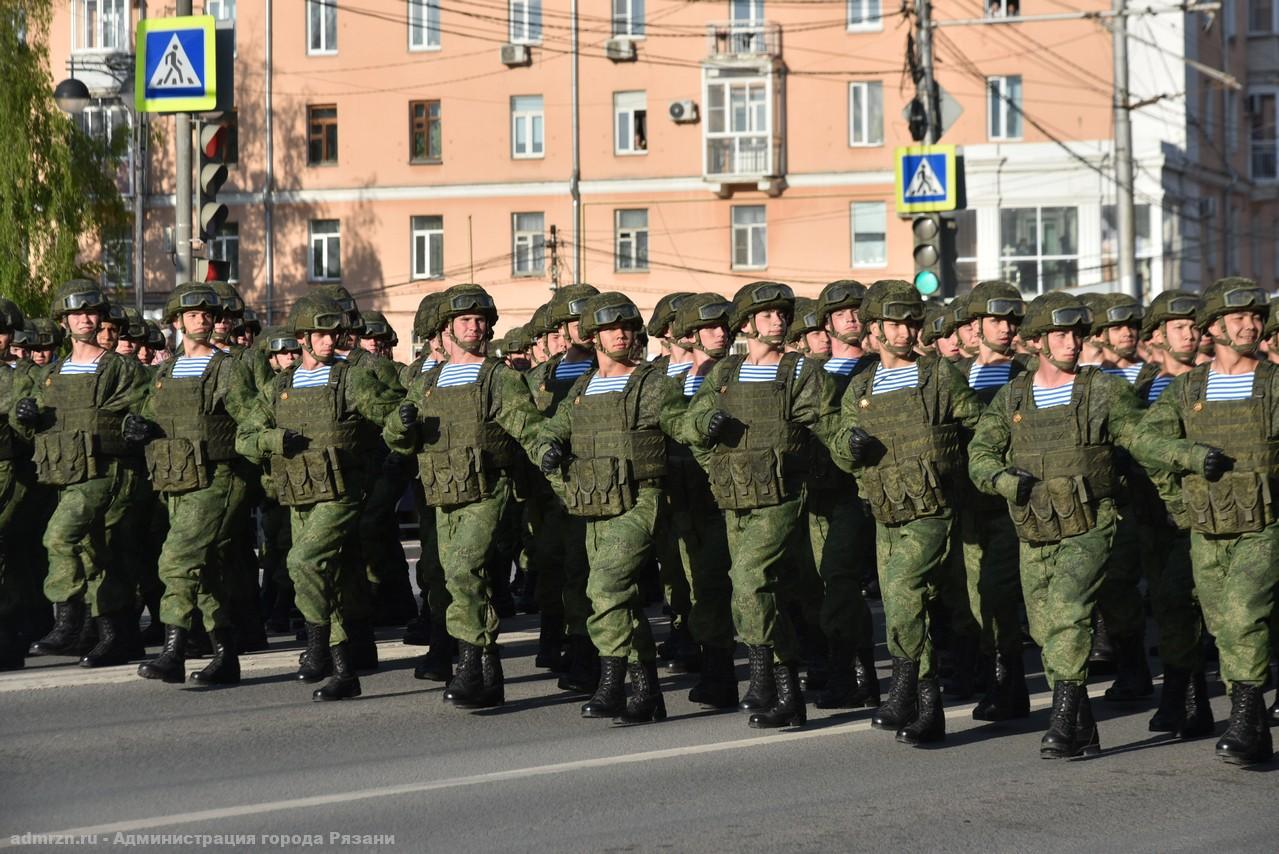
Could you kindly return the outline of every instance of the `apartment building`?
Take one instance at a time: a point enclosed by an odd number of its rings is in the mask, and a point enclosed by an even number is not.
[[[423,294],[468,279],[491,289],[503,314],[498,330],[526,320],[557,284],[583,281],[629,293],[646,310],[671,290],[732,292],[755,278],[785,281],[809,296],[835,278],[912,277],[910,224],[894,211],[893,148],[911,142],[903,112],[914,93],[907,56],[914,20],[890,0],[714,0],[579,0],[526,0],[196,0],[195,6],[236,28],[235,95],[235,163],[222,194],[232,213],[208,253],[227,260],[249,304],[276,320],[314,282],[340,281],[364,303],[387,312],[407,350],[413,310]],[[935,69],[951,122],[942,141],[960,144],[966,171],[967,208],[958,213],[959,289],[993,276],[1013,280],[1029,295],[1054,288],[1112,289],[1116,265],[1111,36],[1106,18],[1033,21],[1062,4],[1009,0],[958,0],[936,4]],[[1273,0],[1227,0],[1214,12],[1156,11],[1129,20],[1140,278],[1148,295],[1173,286],[1199,287],[1227,271],[1257,275],[1269,287],[1275,275],[1279,38]],[[98,99],[81,120],[95,134],[131,128],[131,35],[142,4],[128,0],[66,0],[55,20],[51,41],[54,76],[81,76]],[[172,119],[157,117],[142,151],[147,303],[157,306],[172,284]],[[128,239],[105,246],[109,281],[128,283]],[[1111,0],[1076,0],[1074,8],[1104,13]],[[172,15],[172,4],[149,0],[146,16]]]

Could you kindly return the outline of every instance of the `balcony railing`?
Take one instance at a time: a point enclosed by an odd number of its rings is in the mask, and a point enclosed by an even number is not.
[[[709,59],[730,59],[779,58],[781,54],[781,27],[773,22],[756,22],[731,21],[709,23],[707,27]]]
[[[706,142],[707,149],[706,164],[707,178],[754,178],[773,174],[772,149],[770,138],[766,135],[735,135],[708,138]]]

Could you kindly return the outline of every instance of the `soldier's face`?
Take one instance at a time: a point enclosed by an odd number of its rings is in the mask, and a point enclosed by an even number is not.
[[[123,356],[133,356],[138,350],[137,343],[120,339],[116,345],[115,352]]]
[[[1201,335],[1192,319],[1176,319],[1166,321],[1160,328],[1156,329],[1152,337],[1158,343],[1162,343],[1171,351],[1177,353],[1188,354],[1197,350],[1200,343]],[[1162,342],[1158,340],[1161,336]]]
[[[1139,335],[1137,327],[1129,325],[1109,327],[1103,331],[1107,343],[1111,349],[1118,351],[1130,351],[1136,347]]]
[[[311,350],[319,361],[325,361],[333,356],[336,346],[338,335],[332,332],[317,331],[309,333]]]
[[[965,349],[972,350],[979,346],[978,331],[975,322],[970,321],[964,324],[958,325],[956,329],[957,341],[960,347]]]
[[[1217,327],[1221,327],[1225,334],[1222,338],[1236,344],[1245,345],[1252,344],[1259,341],[1264,324],[1259,314],[1249,311],[1241,311],[1227,314],[1218,319],[1213,325],[1214,334],[1222,334],[1215,331]]]
[[[585,345],[586,343],[580,334],[580,325],[579,321],[573,320],[566,323],[562,328],[564,335],[570,344]]]
[[[0,331],[0,352],[7,352],[11,347],[13,339],[13,334],[11,330]]]
[[[548,359],[564,352],[568,349],[568,342],[562,331],[556,330],[547,333],[543,339],[543,349]]]
[[[204,310],[193,310],[183,312],[180,318],[182,330],[187,334],[194,335],[206,335],[213,329],[214,321],[212,313]]]
[[[827,325],[829,332],[837,336],[842,335],[846,337],[851,336],[860,336],[863,328],[856,308],[843,308],[831,312],[828,318]]]
[[[297,361],[297,353],[294,351],[282,351],[272,355],[270,360],[273,367],[277,372],[282,371],[292,366]]]
[[[952,335],[937,339],[936,346],[939,355],[948,360],[952,360],[959,357],[960,351],[956,340],[956,336],[953,332]]]
[[[768,308],[754,314],[753,319],[756,332],[761,336],[781,337],[785,334],[789,319],[783,310],[775,308]],[[742,331],[749,331],[749,321]]]
[[[34,349],[29,351],[28,355],[32,363],[38,366],[48,365],[52,358],[52,349]]]
[[[72,312],[65,315],[64,324],[70,333],[82,336],[94,334],[98,330],[101,323],[100,315],[95,312],[82,311],[80,312]]]
[[[697,335],[700,345],[704,348],[712,351],[726,348],[729,336],[728,328],[725,326],[714,326],[716,327],[705,328],[697,330]]]
[[[913,348],[918,337],[919,329],[918,324],[914,323],[885,319],[882,323],[882,333],[884,340],[890,347],[898,349],[908,349]]]
[[[361,338],[359,341],[360,348],[371,353],[379,353],[379,342],[373,339],[369,339]]]
[[[462,315],[455,318],[451,321],[453,337],[459,342],[477,343],[486,340],[489,325],[486,316],[475,314],[477,315]]]
[[[103,348],[109,351],[114,351],[119,341],[119,327],[110,322],[103,322],[99,328],[97,336],[97,343]]]
[[[815,356],[822,357],[830,356],[831,350],[831,342],[829,334],[823,330],[805,333],[806,342],[810,352]]]
[[[1083,339],[1077,330],[1054,330],[1047,333],[1043,340],[1043,348],[1047,350],[1047,355],[1053,360],[1063,363],[1076,362],[1082,351]]]
[[[980,319],[982,326],[982,335],[987,341],[1006,348],[1011,345],[1018,326],[1016,322],[1004,317],[984,317]]]

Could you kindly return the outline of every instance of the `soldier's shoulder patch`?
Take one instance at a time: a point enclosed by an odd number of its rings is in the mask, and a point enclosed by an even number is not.
[[[858,404],[860,408],[865,409],[870,408],[870,402],[868,398],[863,397],[859,400]]]
[[[1020,423],[1023,419],[1022,412],[1020,410],[1013,412],[1012,419],[1013,423]]]
[[[280,399],[283,400],[287,400],[289,395],[287,391],[282,391],[280,395]]]

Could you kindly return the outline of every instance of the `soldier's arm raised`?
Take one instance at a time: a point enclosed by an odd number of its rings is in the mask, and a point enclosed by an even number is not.
[[[404,399],[403,389],[390,388],[380,379],[374,370],[349,370],[347,381],[347,401],[351,408],[362,417],[378,425],[384,425],[388,416],[397,410],[399,405]]]
[[[1005,473],[1008,467],[1007,454],[1011,439],[1011,426],[1009,421],[1007,399],[1009,386],[1005,385],[996,394],[994,398],[977,420],[968,449],[969,463],[969,476],[973,484],[983,492],[993,495],[1000,495],[1006,498],[1016,494],[1017,478]]]

